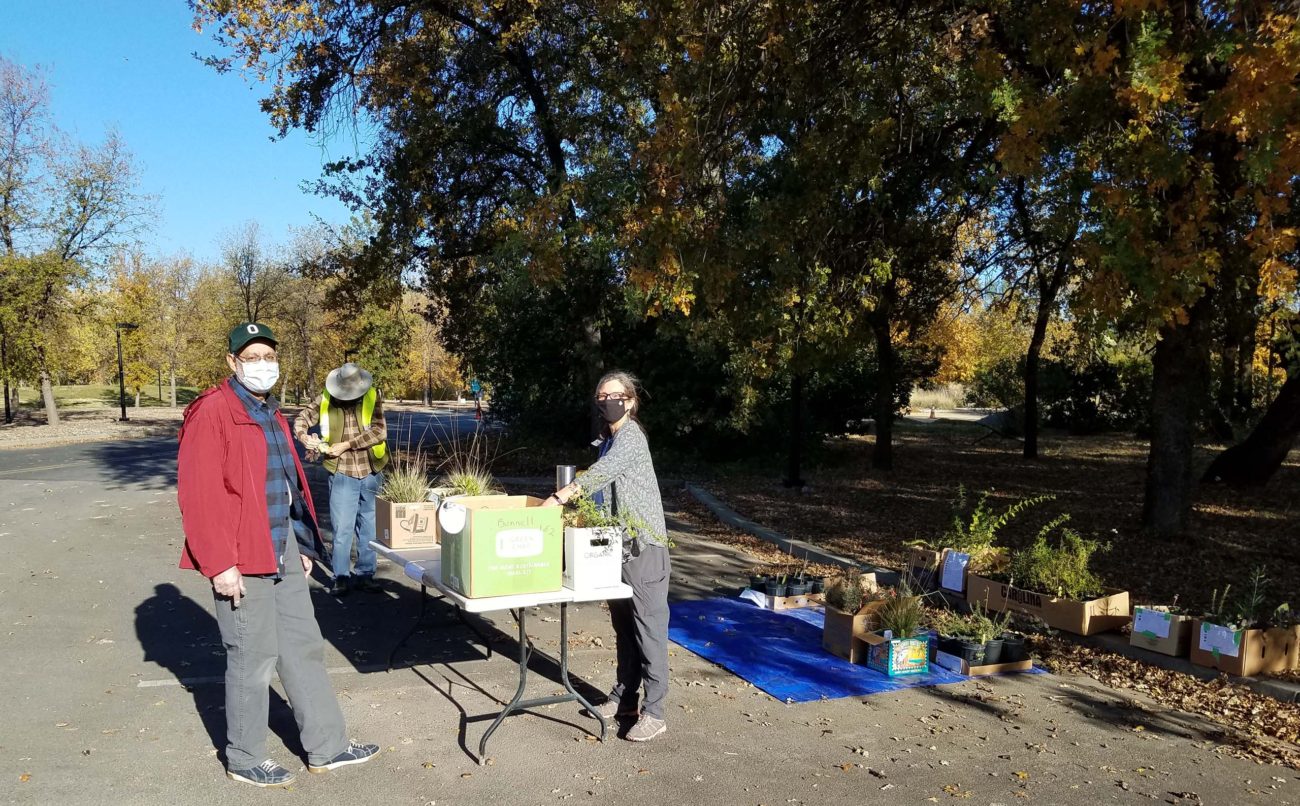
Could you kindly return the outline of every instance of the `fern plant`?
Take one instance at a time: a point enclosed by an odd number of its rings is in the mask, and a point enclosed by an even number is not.
[[[1070,518],[1064,514],[1044,526],[1029,547],[1014,554],[1011,561],[1010,576],[1015,585],[1022,588],[1050,593],[1058,597],[1075,600],[1086,600],[1104,592],[1104,582],[1090,569],[1091,559],[1096,552],[1108,550],[1109,546],[1083,537],[1080,533],[1066,525]],[[1048,538],[1059,528],[1059,537],[1054,541]]]
[[[964,486],[959,486],[950,525],[936,545],[928,541],[914,541],[911,545],[925,546],[935,550],[947,548],[969,555],[972,567],[987,566],[997,551],[997,541],[1002,530],[1015,519],[1030,509],[1054,498],[1050,495],[1035,496],[1016,501],[998,514],[987,504],[991,491],[984,491],[975,503],[973,508],[968,508],[967,494]]]

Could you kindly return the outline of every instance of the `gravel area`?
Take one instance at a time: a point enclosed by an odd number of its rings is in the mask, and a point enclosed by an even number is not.
[[[128,421],[120,422],[118,410],[101,409],[60,412],[60,424],[48,425],[43,411],[35,412],[23,409],[14,423],[0,425],[0,450],[39,447],[84,442],[109,441],[173,435],[178,431],[184,409],[156,408],[128,409]]]

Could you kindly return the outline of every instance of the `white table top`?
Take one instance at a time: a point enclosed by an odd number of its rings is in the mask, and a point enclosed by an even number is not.
[[[467,612],[479,613],[537,606],[547,604],[596,601],[631,598],[633,594],[632,587],[621,582],[615,587],[579,591],[563,588],[554,592],[478,598],[470,598],[444,585],[441,576],[441,547],[394,549],[373,540],[369,545],[387,559],[402,566],[406,575],[421,584],[436,589],[448,599]]]

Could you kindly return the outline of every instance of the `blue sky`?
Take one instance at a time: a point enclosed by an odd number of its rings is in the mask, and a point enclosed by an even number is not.
[[[209,35],[195,33],[186,1],[177,0],[0,0],[0,55],[27,67],[44,66],[55,124],[82,142],[99,142],[108,128],[115,127],[132,151],[141,170],[141,191],[157,197],[158,216],[151,231],[143,236],[147,251],[158,255],[186,252],[205,262],[218,258],[220,236],[249,220],[257,220],[267,241],[287,242],[290,227],[311,225],[313,213],[334,224],[346,221],[350,214],[339,202],[302,191],[300,185],[319,176],[323,162],[353,153],[352,141],[332,143],[324,150],[301,132],[291,132],[284,140],[272,141],[275,131],[257,105],[266,87],[251,87],[237,74],[220,75],[191,56],[216,50]]]

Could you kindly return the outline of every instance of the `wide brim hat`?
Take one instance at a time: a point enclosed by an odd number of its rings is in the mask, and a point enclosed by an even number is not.
[[[325,380],[325,386],[327,391],[332,398],[345,401],[358,399],[362,397],[371,389],[373,382],[372,374],[353,363],[349,362],[329,372]]]

